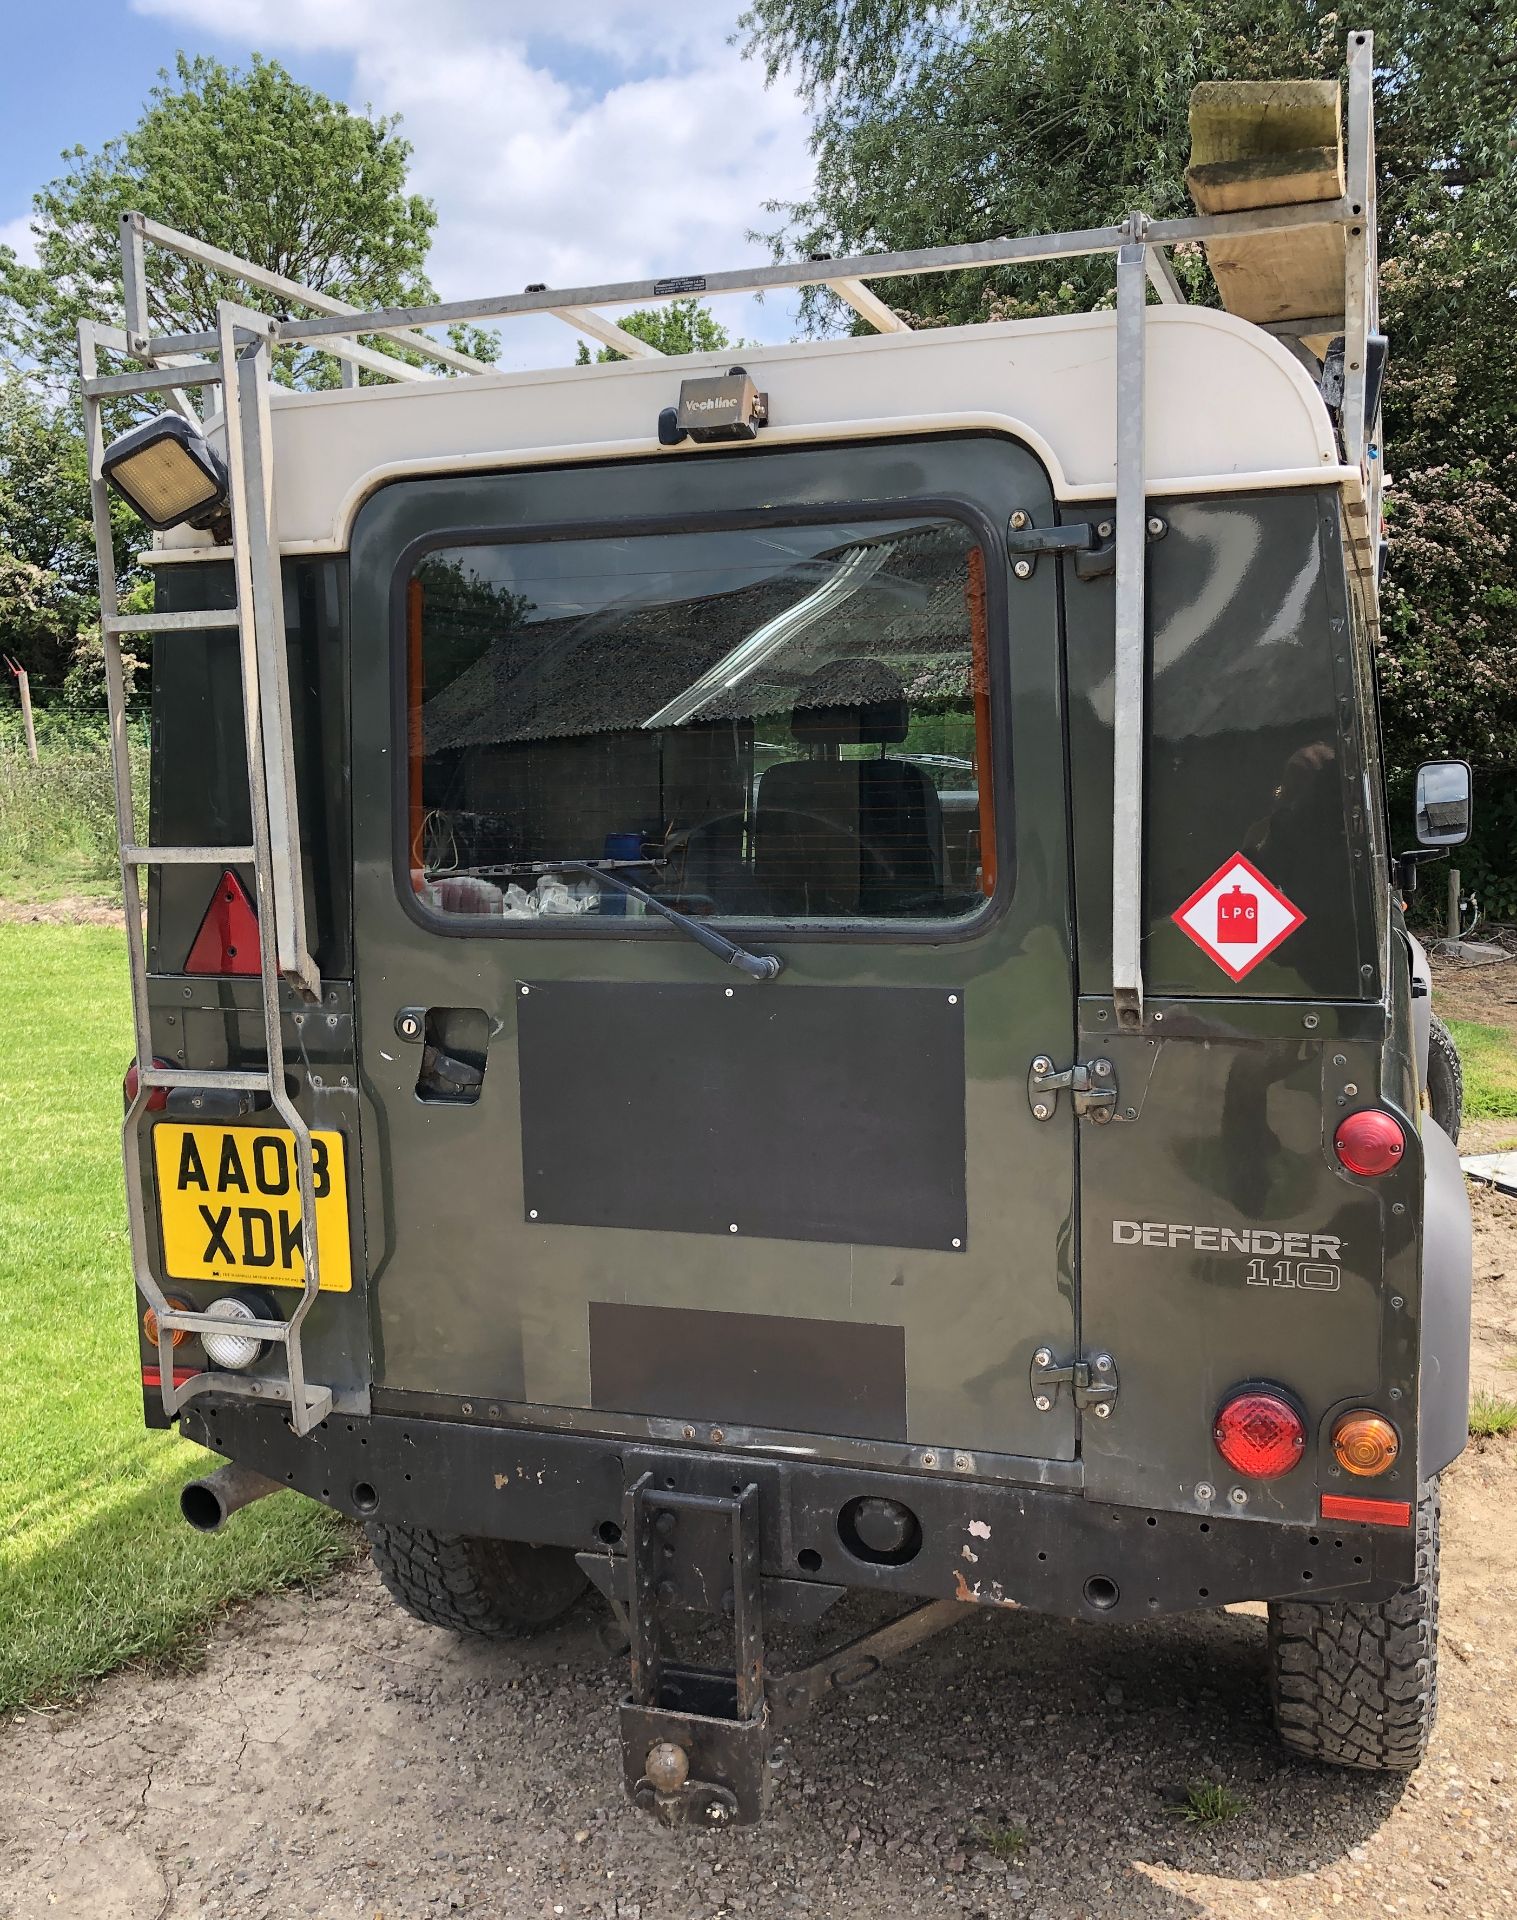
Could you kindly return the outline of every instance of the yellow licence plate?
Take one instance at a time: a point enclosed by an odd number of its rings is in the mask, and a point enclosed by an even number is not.
[[[165,1271],[170,1279],[250,1282],[291,1287],[304,1285],[298,1172],[293,1135],[287,1130],[158,1123],[153,1136]],[[352,1285],[344,1140],[338,1132],[315,1132],[312,1138],[321,1291],[349,1291]]]

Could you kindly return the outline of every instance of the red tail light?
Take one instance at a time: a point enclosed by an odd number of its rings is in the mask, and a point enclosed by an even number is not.
[[[1297,1409],[1281,1394],[1252,1387],[1235,1394],[1221,1407],[1214,1422],[1214,1441],[1221,1456],[1234,1471],[1251,1478],[1272,1479],[1289,1472],[1304,1453],[1306,1437],[1304,1423]]]
[[[137,1063],[134,1058],[126,1071],[123,1081],[123,1105],[128,1108],[137,1095],[139,1078]],[[144,1109],[149,1112],[160,1112],[166,1107],[168,1090],[161,1086],[150,1090]],[[168,1068],[177,1063],[155,1056],[153,1062],[154,1066]]]
[[[1349,1172],[1366,1177],[1381,1176],[1391,1171],[1400,1163],[1405,1147],[1404,1129],[1393,1115],[1377,1109],[1365,1109],[1349,1115],[1341,1122],[1334,1136],[1334,1145],[1340,1162]]]
[[[239,876],[230,868],[222,873],[191,947],[184,969],[188,974],[255,975],[260,971],[259,937],[256,910]]]

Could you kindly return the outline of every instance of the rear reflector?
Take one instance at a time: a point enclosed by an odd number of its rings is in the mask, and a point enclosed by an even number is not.
[[[1304,1424],[1296,1408],[1282,1394],[1249,1388],[1232,1396],[1219,1410],[1214,1423],[1214,1441],[1221,1456],[1234,1471],[1252,1478],[1276,1478],[1290,1471],[1302,1457],[1306,1439]]]
[[[236,871],[229,869],[222,873],[192,945],[183,970],[190,974],[235,975],[257,975],[260,970],[258,923],[253,903]]]
[[[1407,1502],[1344,1495],[1322,1494],[1319,1511],[1323,1520],[1336,1520],[1401,1527],[1410,1527],[1412,1517],[1411,1503]]]
[[[143,1366],[142,1371],[142,1383],[145,1388],[159,1389],[161,1385],[161,1373],[158,1367]],[[195,1369],[174,1368],[172,1378],[174,1387],[182,1386],[195,1377]]]

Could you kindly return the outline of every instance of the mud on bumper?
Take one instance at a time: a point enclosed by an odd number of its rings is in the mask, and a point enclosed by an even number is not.
[[[602,1589],[616,1594],[626,1586],[624,1519],[628,1491],[648,1476],[657,1488],[724,1499],[756,1486],[762,1605],[774,1616],[814,1621],[847,1589],[1126,1622],[1240,1601],[1280,1598],[1383,1600],[1415,1577],[1411,1533],[1330,1522],[1315,1527],[1100,1504],[1074,1491],[942,1475],[910,1474],[429,1417],[333,1415],[308,1437],[296,1438],[278,1407],[207,1398],[186,1409],[181,1424],[186,1437],[355,1518],[378,1518],[450,1535],[474,1535],[561,1546],[605,1564],[590,1569]],[[844,1517],[862,1499],[896,1502],[914,1516],[915,1530],[888,1558],[868,1558]]]

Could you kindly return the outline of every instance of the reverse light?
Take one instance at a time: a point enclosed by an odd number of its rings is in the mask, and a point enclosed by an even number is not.
[[[157,1349],[159,1338],[158,1316],[152,1306],[147,1306],[142,1313],[141,1322],[144,1337],[150,1347]],[[190,1335],[186,1329],[174,1328],[170,1330],[170,1346],[176,1349],[189,1339]],[[167,1304],[171,1311],[184,1312],[192,1310],[186,1301],[167,1295]]]
[[[1235,1472],[1256,1479],[1274,1479],[1291,1471],[1302,1457],[1306,1441],[1305,1425],[1295,1406],[1280,1393],[1260,1388],[1248,1388],[1234,1394],[1221,1408],[1215,1418],[1213,1436],[1220,1455]]]
[[[236,1330],[238,1322],[254,1322],[260,1317],[247,1302],[234,1296],[223,1296],[206,1309],[207,1315],[230,1322],[228,1331],[202,1331],[202,1345],[208,1360],[216,1367],[231,1370],[243,1370],[253,1365],[263,1352],[265,1343],[257,1336]]]
[[[1372,1477],[1387,1471],[1394,1463],[1399,1453],[1399,1437],[1395,1428],[1387,1418],[1373,1411],[1361,1409],[1343,1414],[1334,1425],[1332,1439],[1334,1455],[1345,1472],[1361,1477]]]
[[[161,531],[185,522],[206,529],[225,513],[228,499],[227,471],[219,456],[181,415],[166,412],[118,437],[102,454],[102,476],[153,529]]]
[[[238,874],[230,868],[222,873],[193,941],[183,969],[187,974],[256,975],[260,972],[260,954],[257,916],[254,904]]]
[[[1364,1109],[1344,1117],[1334,1136],[1334,1147],[1341,1164],[1351,1173],[1366,1177],[1378,1177],[1391,1171],[1400,1163],[1405,1147],[1405,1134],[1400,1122],[1392,1115],[1379,1109]]]

